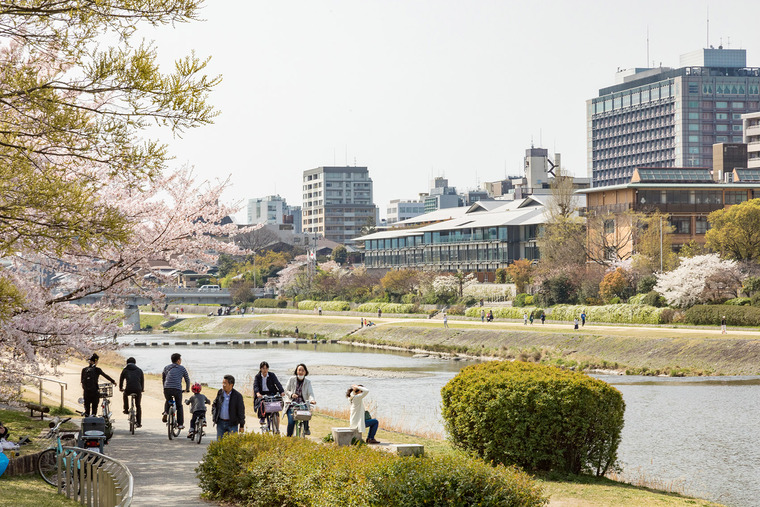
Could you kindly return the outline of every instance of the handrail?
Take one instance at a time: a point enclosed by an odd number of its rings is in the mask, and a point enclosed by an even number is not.
[[[131,505],[133,497],[134,480],[130,471],[122,462],[96,452],[76,447],[64,446],[58,456],[57,466],[58,476],[58,492],[84,505],[102,507],[127,507]]]
[[[43,397],[43,381],[47,381],[56,383],[60,385],[60,408],[63,409],[64,407],[64,390],[68,388],[66,382],[60,381],[57,380],[17,371],[12,371],[12,370],[7,373],[11,373],[25,376],[34,378],[40,380],[39,385],[39,404],[42,405]]]

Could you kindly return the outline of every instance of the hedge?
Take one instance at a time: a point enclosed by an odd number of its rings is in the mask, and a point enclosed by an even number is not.
[[[350,303],[346,301],[323,301],[305,300],[298,303],[298,310],[313,310],[320,307],[325,311],[350,311]]]
[[[519,308],[511,307],[479,307],[475,306],[467,309],[465,315],[469,317],[475,317],[479,318],[481,310],[484,310],[487,316],[489,311],[492,311],[495,319],[522,319],[526,312],[529,316],[532,312],[535,318],[540,318],[542,309],[533,307],[523,307]]]
[[[417,305],[400,303],[388,303],[368,302],[360,305],[354,310],[358,312],[369,313],[377,313],[379,308],[384,313],[389,313],[404,314],[415,313],[419,308]]]
[[[684,321],[690,324],[699,325],[720,325],[722,317],[726,316],[727,324],[733,326],[760,326],[760,307],[750,306],[722,305],[696,305],[686,310],[684,317]]]
[[[304,439],[289,439],[276,436],[246,433],[226,435],[222,440],[210,442],[203,459],[196,470],[204,497],[225,503],[250,506],[343,506],[362,507],[396,505],[414,506],[431,505],[465,505],[529,507],[545,505],[547,500],[543,497],[541,488],[526,474],[512,467],[491,466],[479,460],[456,457],[400,457],[364,446],[321,445]]]
[[[648,324],[659,324],[665,322],[665,308],[657,308],[652,306],[636,304],[616,304],[612,305],[594,306],[570,305],[555,305],[547,313],[547,319],[561,321],[572,321],[585,311],[587,317],[587,321],[609,323]]]
[[[287,308],[287,301],[269,298],[260,298],[253,301],[253,306],[257,308]]]
[[[449,437],[454,445],[489,462],[520,466],[530,471],[554,471],[577,474],[590,472],[602,477],[616,463],[625,407],[621,393],[609,384],[581,373],[573,372],[550,366],[520,362],[493,361],[466,367],[442,388],[442,414]]]

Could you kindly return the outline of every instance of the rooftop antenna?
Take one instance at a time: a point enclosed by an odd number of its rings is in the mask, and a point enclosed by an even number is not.
[[[649,64],[650,60],[650,49],[649,32],[649,28],[647,24],[646,33],[646,51],[647,55],[646,59],[647,65]]]
[[[727,48],[730,49],[730,36],[728,36],[727,39]]]
[[[531,148],[534,148],[533,134],[532,136],[531,134]]]
[[[708,48],[710,47],[709,40],[709,4],[707,7],[707,11],[706,30],[706,38],[707,36],[706,44],[706,48]]]

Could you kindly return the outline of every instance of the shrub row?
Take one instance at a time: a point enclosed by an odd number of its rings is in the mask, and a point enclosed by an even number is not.
[[[623,424],[625,406],[621,393],[609,384],[583,374],[549,366],[523,362],[493,361],[466,367],[442,388],[442,415],[450,438],[455,445],[489,462],[519,466],[532,471],[559,471],[577,474],[590,472],[599,476],[615,465]]]
[[[379,309],[384,313],[390,313],[405,314],[414,313],[419,310],[419,306],[414,304],[392,303],[367,302],[360,305],[354,310],[356,311],[366,313],[376,313]]]
[[[593,322],[640,324],[659,324],[667,321],[665,308],[657,308],[652,306],[637,304],[611,304],[613,305],[593,306],[569,305],[554,305],[547,314],[547,319],[561,321],[572,321],[582,313],[586,312],[587,320]]]
[[[246,433],[229,435],[209,444],[204,457],[196,471],[205,497],[222,502],[250,506],[343,506],[362,507],[395,505],[416,506],[421,505],[540,506],[546,504],[541,489],[527,474],[511,467],[491,466],[481,461],[452,457],[421,458],[392,456],[365,446],[338,447],[334,445],[322,445],[302,439],[288,439],[275,436]]]
[[[687,323],[697,325],[720,325],[722,316],[726,316],[727,324],[733,326],[760,326],[760,307],[752,306],[720,305],[696,305],[685,311],[684,320]]]
[[[541,313],[545,310],[540,308],[530,307],[522,307],[518,308],[512,307],[471,307],[466,310],[465,315],[469,317],[480,317],[481,310],[484,310],[487,315],[489,311],[492,311],[495,319],[522,319],[524,314],[532,315],[533,313],[534,318],[540,318]]]
[[[260,298],[253,301],[253,306],[257,308],[287,308],[287,301],[269,298]]]
[[[350,311],[350,303],[346,301],[323,301],[305,300],[298,303],[298,310],[313,310],[320,307],[325,311]]]

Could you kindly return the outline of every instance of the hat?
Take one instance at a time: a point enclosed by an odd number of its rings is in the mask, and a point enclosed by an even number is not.
[[[99,357],[97,353],[93,353],[91,357],[90,357],[88,361],[93,362],[97,362],[99,359]]]

